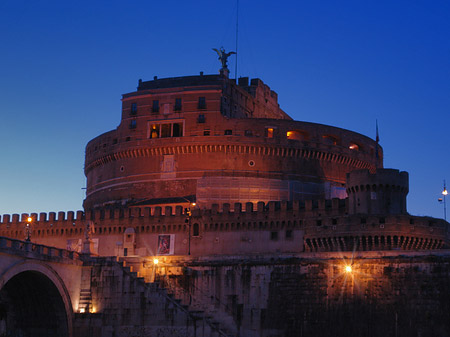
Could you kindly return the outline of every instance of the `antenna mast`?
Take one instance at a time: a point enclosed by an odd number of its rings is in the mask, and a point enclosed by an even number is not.
[[[237,0],[236,11],[236,47],[235,45],[236,55],[235,72],[235,77],[237,83],[237,78],[238,60],[238,26],[239,18],[238,20],[239,10],[239,0]]]

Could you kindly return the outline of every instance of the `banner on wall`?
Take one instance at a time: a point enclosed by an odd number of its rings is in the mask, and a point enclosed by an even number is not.
[[[175,235],[173,234],[164,234],[158,236],[158,246],[157,255],[173,255],[174,253],[174,241]]]

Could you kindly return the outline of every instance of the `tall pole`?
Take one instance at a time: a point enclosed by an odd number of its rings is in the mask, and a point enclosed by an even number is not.
[[[443,185],[444,187],[442,193],[443,197],[444,209],[444,219],[446,222],[446,197],[448,193],[447,189],[446,188],[446,183],[444,179],[444,185]]]
[[[238,26],[239,18],[238,20],[239,8],[239,0],[237,0],[237,4],[236,25],[236,47],[235,45],[236,55],[235,72],[235,77],[237,83],[237,77],[238,59]]]

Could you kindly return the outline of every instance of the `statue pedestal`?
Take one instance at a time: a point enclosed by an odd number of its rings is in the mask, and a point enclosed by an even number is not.
[[[94,243],[93,241],[89,239],[85,239],[83,242],[82,250],[81,253],[84,254],[94,254]]]
[[[227,78],[229,77],[229,69],[227,68],[222,68],[218,71],[220,71],[220,74]]]

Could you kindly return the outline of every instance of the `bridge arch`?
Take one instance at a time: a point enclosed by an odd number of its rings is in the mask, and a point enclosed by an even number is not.
[[[2,332],[1,329],[5,329],[9,332],[21,333],[26,336],[72,337],[73,313],[70,297],[64,282],[55,270],[47,264],[37,261],[21,261],[8,268],[0,277],[0,336]]]

